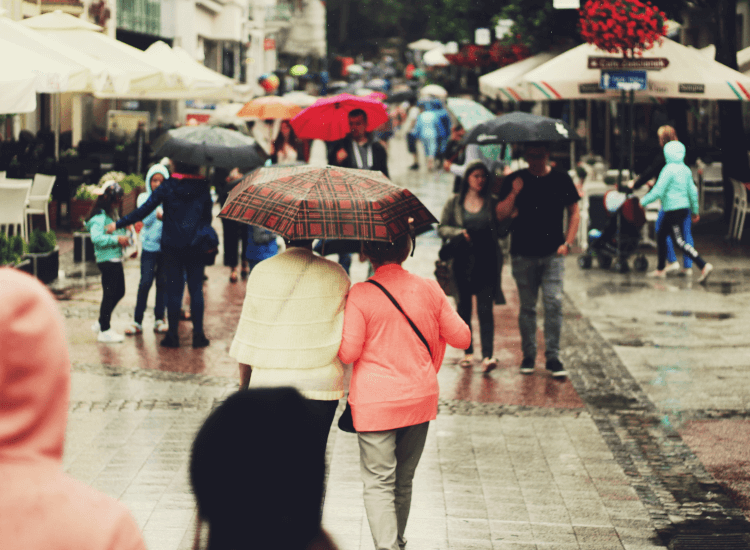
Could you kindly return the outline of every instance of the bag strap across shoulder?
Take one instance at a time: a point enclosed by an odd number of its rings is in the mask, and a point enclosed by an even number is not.
[[[383,293],[387,296],[394,305],[404,316],[416,334],[420,339],[427,349],[428,352],[432,358],[432,354],[431,349],[426,339],[418,328],[401,307],[394,297],[389,292],[385,287],[376,281],[369,279],[364,282],[370,283],[381,289]]]

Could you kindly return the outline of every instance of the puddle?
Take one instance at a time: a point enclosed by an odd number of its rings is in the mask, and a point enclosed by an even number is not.
[[[605,296],[609,294],[624,294],[650,288],[650,286],[647,282],[635,281],[622,281],[620,282],[611,282],[598,285],[587,290],[587,296],[592,298]]]
[[[697,319],[704,320],[724,320],[736,317],[733,313],[719,312],[704,312],[682,311],[658,311],[658,314],[676,317],[689,317],[693,316]]]

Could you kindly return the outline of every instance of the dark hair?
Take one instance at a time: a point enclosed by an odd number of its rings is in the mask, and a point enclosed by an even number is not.
[[[365,241],[363,247],[364,254],[370,259],[373,264],[382,265],[389,263],[394,263],[401,264],[406,260],[410,251],[411,237],[408,233],[391,242],[375,241]]]
[[[469,175],[476,170],[480,170],[484,171],[487,178],[486,184],[480,194],[481,197],[485,199],[489,196],[492,185],[491,180],[492,176],[486,165],[480,160],[475,160],[468,164],[464,171],[464,175],[461,182],[460,195],[460,202],[462,203],[468,191],[469,186],[468,183]]]
[[[196,498],[199,514],[210,525],[208,550],[236,550],[242,548],[275,548],[286,550],[304,550],[320,532],[320,509],[322,502],[325,467],[325,459],[316,440],[317,429],[309,406],[305,399],[294,388],[263,388],[240,391],[234,394],[210,414],[196,435],[192,448],[189,468],[191,484]]]
[[[174,172],[184,174],[198,174],[200,170],[200,165],[193,164],[182,161],[173,160],[174,164]]]
[[[102,211],[108,216],[116,222],[119,218],[119,213],[114,207],[123,196],[123,188],[118,184],[114,182],[111,186],[104,190],[103,194],[97,196],[96,201],[87,215],[84,222],[87,222]]]
[[[358,117],[362,116],[364,119],[366,123],[368,119],[367,114],[363,109],[357,108],[349,112],[348,117],[349,118]]]
[[[314,239],[285,239],[286,247],[308,247],[312,246]]]
[[[282,120],[280,125],[287,124],[290,130],[289,137],[289,144],[296,150],[298,147],[298,140],[295,133],[293,128],[288,120]],[[284,144],[284,137],[281,131],[279,131],[277,138],[273,141],[274,149],[276,152],[280,151]]]

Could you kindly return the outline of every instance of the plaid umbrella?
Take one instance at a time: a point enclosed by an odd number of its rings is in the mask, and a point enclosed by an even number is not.
[[[389,120],[385,106],[381,101],[367,97],[362,97],[349,94],[340,94],[335,96],[320,99],[311,106],[305,109],[291,120],[291,124],[297,136],[303,139],[320,139],[326,141],[335,141],[343,138],[349,133],[348,114],[355,109],[363,109],[367,116],[367,131],[370,132]]]
[[[231,191],[219,217],[267,228],[287,239],[328,239],[369,240],[391,242],[410,231],[408,219],[413,218],[413,227],[417,233],[428,230],[437,220],[409,190],[395,186],[380,172],[334,167],[302,166],[266,167],[255,170]]]

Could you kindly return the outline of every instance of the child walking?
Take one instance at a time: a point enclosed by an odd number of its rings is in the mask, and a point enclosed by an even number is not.
[[[141,262],[141,277],[139,285],[134,315],[134,320],[125,330],[125,335],[136,335],[142,333],[142,324],[149,294],[152,284],[156,280],[156,291],[154,311],[155,320],[154,333],[167,333],[168,327],[164,320],[166,305],[165,291],[166,281],[161,248],[162,224],[163,211],[159,208],[149,214],[142,220],[143,226],[140,233],[142,243]],[[141,206],[169,175],[168,169],[163,164],[155,164],[148,170],[145,181],[147,189],[137,197],[137,206]]]
[[[110,325],[111,316],[115,307],[125,293],[125,283],[122,263],[123,257],[122,248],[128,246],[130,240],[125,229],[116,230],[112,235],[106,233],[105,226],[119,218],[117,208],[123,196],[123,190],[116,182],[109,180],[96,193],[98,197],[84,224],[89,231],[94,248],[97,265],[101,273],[103,292],[99,320],[92,328],[98,331],[97,341],[104,343],[114,343],[124,341],[124,336],[114,331]]]
[[[694,223],[699,220],[699,212],[697,191],[690,169],[684,162],[686,148],[680,141],[672,141],[664,145],[664,152],[666,163],[660,174],[656,184],[641,200],[641,205],[645,206],[658,199],[661,201],[664,217],[657,233],[657,242],[658,260],[657,269],[648,275],[652,277],[664,278],[666,273],[667,239],[670,235],[675,245],[701,268],[701,274],[697,282],[705,283],[714,266],[702,259],[694,247],[686,242],[682,233],[682,228],[686,218],[692,210]]]

